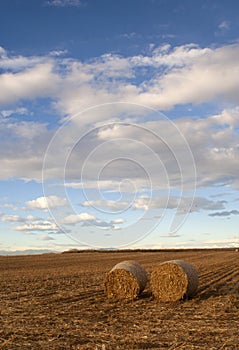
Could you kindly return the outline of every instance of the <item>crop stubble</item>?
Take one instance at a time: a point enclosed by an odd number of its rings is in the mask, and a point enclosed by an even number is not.
[[[17,257],[0,257],[0,349],[14,350],[19,349],[57,349],[61,350],[74,349],[106,349],[206,349],[239,349],[238,339],[239,319],[239,254],[233,251],[205,251],[132,252],[98,252]],[[106,273],[118,262],[131,259],[139,261],[149,274],[158,263],[173,259],[185,260],[195,265],[199,273],[199,291],[193,299],[174,303],[159,303],[152,296],[148,285],[142,295],[135,301],[123,301],[117,302],[108,300],[104,293],[104,281]]]

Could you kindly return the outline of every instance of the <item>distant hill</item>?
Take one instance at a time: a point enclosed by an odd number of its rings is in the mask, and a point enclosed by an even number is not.
[[[85,253],[94,252],[103,252],[110,251],[108,252],[117,251],[121,251],[116,248],[106,248],[92,249],[88,248],[90,249],[80,249],[80,250],[76,248],[72,248],[74,249],[70,249],[66,251],[63,251],[62,254],[75,253],[83,253],[87,252]]]
[[[50,253],[57,253],[47,249],[40,249],[38,250],[30,249],[28,250],[20,250],[12,251],[0,250],[0,255],[7,256],[25,255],[43,254]]]

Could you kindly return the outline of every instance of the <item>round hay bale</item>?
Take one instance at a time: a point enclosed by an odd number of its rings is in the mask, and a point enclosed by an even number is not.
[[[197,270],[194,266],[187,262],[179,260],[170,260],[162,263],[157,266],[152,273],[150,281],[153,295],[160,301],[165,302],[174,302],[183,299],[192,297],[196,293],[199,283]]]
[[[144,289],[146,285],[148,280],[146,272],[142,266],[138,262],[131,260],[125,261],[119,263],[113,267],[111,271],[107,275],[105,281],[105,290],[107,297],[113,299],[117,300],[124,299],[135,299]]]

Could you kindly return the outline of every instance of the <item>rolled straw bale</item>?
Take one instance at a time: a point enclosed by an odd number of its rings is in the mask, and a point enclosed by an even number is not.
[[[105,281],[105,290],[107,297],[118,300],[123,299],[135,299],[144,289],[146,285],[148,280],[146,272],[142,266],[138,262],[131,260],[121,262],[114,266],[111,270],[107,275]]]
[[[153,295],[160,301],[165,302],[174,302],[186,298],[192,297],[196,293],[198,286],[198,274],[196,269],[194,266],[187,262],[179,260],[170,260],[172,261],[167,261],[160,264],[155,268],[151,275],[150,283]]]

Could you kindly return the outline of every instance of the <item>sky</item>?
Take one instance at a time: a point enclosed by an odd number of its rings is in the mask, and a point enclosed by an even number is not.
[[[238,0],[204,0],[133,0],[129,1],[91,0],[0,0],[0,254],[13,254],[51,251],[58,252],[74,248],[83,249],[102,248],[106,249],[137,248],[214,248],[239,246],[239,182],[238,178],[239,160],[239,42]]]

